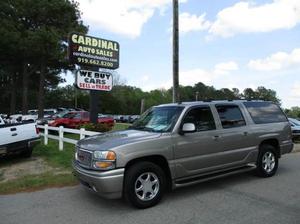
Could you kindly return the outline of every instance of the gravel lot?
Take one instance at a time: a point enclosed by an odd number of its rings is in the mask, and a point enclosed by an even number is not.
[[[67,223],[98,223],[121,224],[148,223],[199,223],[246,224],[250,223],[279,224],[300,224],[300,153],[293,153],[283,157],[280,161],[280,168],[277,175],[271,178],[261,179],[247,173],[233,176],[177,190],[168,194],[158,206],[144,210],[136,210],[121,200],[105,200],[87,191],[80,186],[56,189],[49,189],[37,192],[0,196],[0,222],[5,224],[16,223],[28,224]]]

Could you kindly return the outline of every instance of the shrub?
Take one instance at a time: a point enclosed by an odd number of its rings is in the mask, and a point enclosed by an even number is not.
[[[103,132],[107,132],[111,130],[112,128],[111,126],[105,123],[99,123],[95,124],[91,123],[85,123],[87,124],[80,125],[79,128],[83,128],[88,131]]]

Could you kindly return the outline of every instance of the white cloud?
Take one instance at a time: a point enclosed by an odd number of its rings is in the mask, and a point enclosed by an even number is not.
[[[163,15],[166,7],[170,6],[171,0],[78,0],[79,4],[79,7],[83,14],[82,15],[83,20],[94,29],[103,29],[115,33],[127,36],[131,38],[135,38],[140,36],[143,27],[146,22],[153,16],[155,11],[159,10],[160,14]],[[180,0],[179,3],[186,3],[188,0]]]
[[[233,61],[228,61],[230,62],[220,63],[216,65],[215,66],[214,73],[217,74],[229,74],[231,70],[232,71],[238,70],[238,65],[237,63]]]
[[[181,71],[179,77],[179,81],[180,85],[184,85],[185,86],[189,85],[193,85],[199,82],[202,82],[206,84],[211,84],[213,79],[214,79],[215,74],[212,73],[208,71],[201,69],[191,69],[193,70]]]
[[[226,80],[227,75],[235,75],[230,73],[237,70],[238,70],[238,66],[236,62],[232,61],[228,61],[230,62],[225,62],[216,64],[211,70],[207,70],[199,68],[188,70],[181,70],[179,73],[179,84],[185,86],[189,85],[192,86],[197,83],[201,82],[207,85],[211,85],[215,84],[216,80],[222,80],[219,78]],[[156,89],[168,89],[172,87],[173,83],[172,78],[171,80],[172,75],[170,74],[164,78],[168,77],[170,78],[161,80],[153,79],[151,75],[147,74],[148,75],[141,76],[140,80],[130,82],[131,85],[140,87],[145,91],[150,91]]]
[[[217,18],[210,28],[208,32],[214,35],[225,37],[229,37],[239,33],[264,32],[268,32],[281,29],[290,29],[296,26],[300,21],[300,0],[273,0],[273,2],[261,5],[258,5],[252,2],[240,2],[230,7],[226,8],[222,10],[217,14]]]
[[[148,75],[144,75],[141,80],[144,82],[147,82],[149,80],[149,76]]]
[[[284,100],[285,107],[288,108],[292,107],[293,106],[299,106],[300,104],[300,82],[297,82],[293,84],[290,89],[290,92],[286,92]]]
[[[230,72],[237,70],[238,70],[238,66],[236,62],[232,61],[228,61],[230,62],[226,62],[220,63],[215,65],[213,70],[207,70],[199,69],[199,68],[180,72],[179,80],[181,85],[193,85],[199,82],[202,82],[207,85],[211,85],[215,79],[220,78],[221,76],[230,74]]]
[[[291,94],[290,97],[296,99],[294,98],[298,99],[299,102],[300,99],[300,83],[298,82],[294,84],[291,90]]]
[[[192,31],[199,31],[208,29],[210,25],[210,22],[206,21],[205,18],[205,13],[199,16],[190,14],[186,12],[179,14],[179,31],[184,34]]]
[[[169,0],[141,0],[137,1],[131,0],[80,0],[79,3],[80,3],[79,7],[83,13],[82,17],[84,21],[85,21],[95,29],[99,28],[107,30],[111,32],[125,35],[132,38],[138,37],[141,33],[142,28],[145,23],[153,16],[155,10],[165,6],[165,5],[169,3]]]
[[[254,70],[265,71],[271,71],[285,69],[291,67],[291,66],[300,65],[300,48],[296,48],[290,53],[282,52],[278,52],[270,56],[263,59],[250,60],[248,64],[248,67]]]
[[[148,82],[140,82],[137,84],[138,83],[133,83],[134,86],[138,86],[140,88],[145,91],[149,91],[157,89],[167,89],[171,88],[172,84],[172,80],[163,81],[158,83],[154,81],[155,82],[151,82],[151,80],[146,81]]]

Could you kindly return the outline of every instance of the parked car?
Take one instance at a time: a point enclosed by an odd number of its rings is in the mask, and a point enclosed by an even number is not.
[[[76,128],[81,125],[90,122],[89,113],[90,112],[84,111],[71,111],[73,112],[68,112],[58,117],[53,120],[48,121],[48,125],[50,126],[57,127],[62,126],[68,128]],[[112,127],[113,125],[114,127],[114,120],[113,118],[109,118],[106,117],[102,118],[98,118],[98,123],[105,123]]]
[[[153,107],[146,112],[127,130],[107,133],[79,140],[76,146],[75,158],[73,162],[74,172],[83,185],[88,187],[102,196],[108,198],[119,198],[123,196],[133,205],[139,208],[145,208],[153,206],[159,202],[167,189],[185,186],[233,174],[255,170],[258,175],[264,177],[271,177],[276,173],[278,166],[278,159],[284,154],[291,152],[293,147],[291,128],[286,116],[278,106],[272,102],[256,101],[214,101],[210,102],[192,102],[161,105]]]
[[[35,123],[31,122],[8,123],[6,123],[0,116],[0,156],[15,153],[21,153],[25,157],[31,157],[33,147],[40,141],[38,129],[36,127]]]
[[[129,123],[133,123],[137,120],[139,119],[140,115],[130,115],[129,118]]]
[[[29,110],[26,112],[30,115],[37,115],[38,114],[38,110],[34,109],[35,110]]]
[[[300,135],[300,121],[296,119],[292,118],[288,118],[289,121],[291,126],[293,138],[294,140],[299,139]]]
[[[9,116],[11,120],[22,121],[30,121],[35,122],[37,120],[38,116],[36,115],[30,114],[26,115],[18,114],[14,114]]]

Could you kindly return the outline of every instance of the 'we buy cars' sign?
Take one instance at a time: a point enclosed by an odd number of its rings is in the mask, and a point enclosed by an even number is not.
[[[68,49],[69,59],[71,63],[80,65],[97,67],[101,68],[112,69],[117,69],[119,66],[119,43],[115,41],[98,38],[84,35],[77,33],[71,33],[69,36],[69,47]]]
[[[113,86],[113,79],[112,74],[111,74],[107,72],[100,72],[84,70],[79,70],[76,76],[76,84],[78,88],[83,89],[90,90],[94,90],[111,91],[111,90]]]

